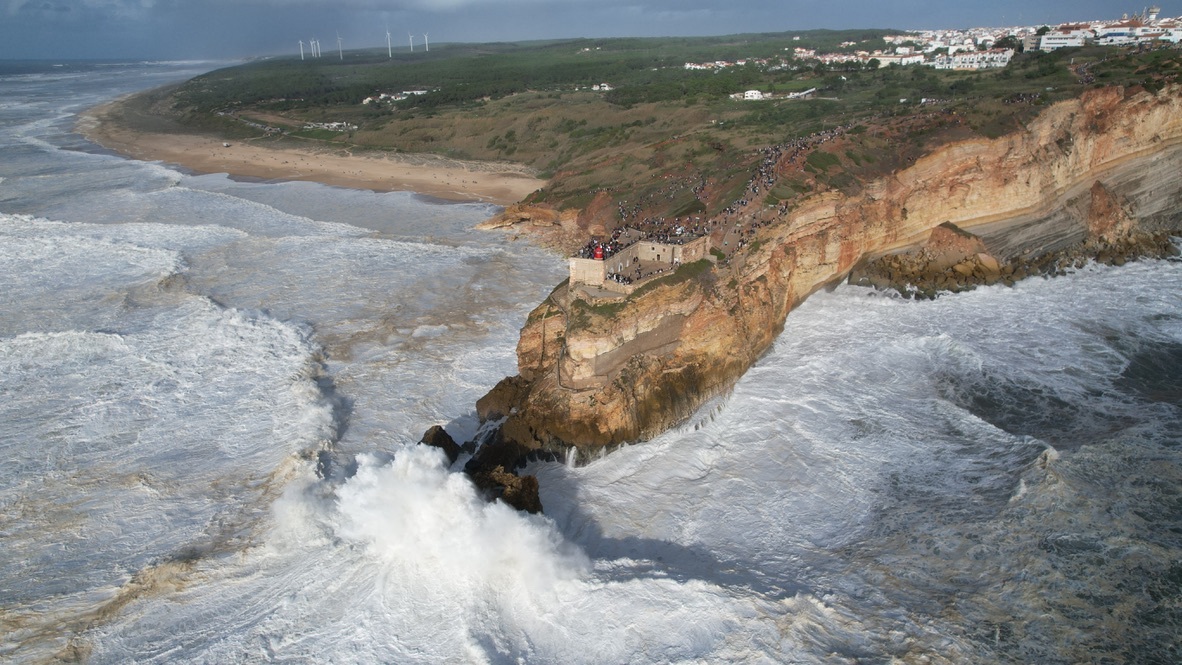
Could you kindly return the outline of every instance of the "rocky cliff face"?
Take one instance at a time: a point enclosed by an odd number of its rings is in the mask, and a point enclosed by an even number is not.
[[[890,176],[868,184],[860,195],[849,197],[833,192],[816,195],[758,233],[758,242],[728,265],[694,275],[678,275],[623,302],[584,301],[561,287],[531,314],[518,343],[519,375],[504,381],[478,405],[482,418],[505,418],[497,443],[483,448],[476,463],[507,462],[530,450],[576,447],[584,451],[649,438],[689,417],[705,401],[725,390],[774,342],[792,308],[822,286],[842,279],[859,262],[923,243],[945,221],[979,236],[1002,262],[1019,255],[1062,248],[1090,237],[1125,234],[1135,227],[1150,230],[1177,228],[1182,217],[1182,90],[1175,86],[1154,94],[1141,90],[1099,89],[1046,110],[1024,130],[993,140],[973,140],[946,145]]]

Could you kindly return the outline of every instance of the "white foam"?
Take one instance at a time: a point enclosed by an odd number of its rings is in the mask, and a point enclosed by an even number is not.
[[[135,650],[145,662],[189,656],[172,650],[183,643],[196,658],[298,658],[414,662],[496,662],[523,659],[533,662],[618,662],[632,659],[683,660],[714,656],[731,659],[775,644],[779,637],[763,603],[734,598],[730,591],[704,582],[672,579],[653,570],[651,562],[624,559],[593,565],[565,542],[548,518],[522,515],[498,503],[485,503],[463,474],[449,474],[440,451],[422,447],[400,448],[389,462],[363,455],[358,472],[334,495],[325,496],[314,483],[296,483],[276,506],[276,528],[267,550],[213,574],[228,577],[185,593],[185,603],[167,608],[149,601],[133,609],[135,623],[107,630],[99,646],[99,662],[119,660]],[[193,619],[212,611],[227,612],[236,629],[213,637]],[[317,616],[315,638],[299,629],[308,616]],[[240,602],[251,596],[275,599],[262,605]],[[140,634],[152,634],[146,652]],[[265,656],[253,645],[266,644]]]
[[[7,464],[0,482],[0,503],[10,507],[0,519],[7,553],[21,565],[0,568],[11,601],[6,610],[28,628],[66,635],[69,618],[97,610],[130,576],[155,563],[190,552],[207,555],[245,545],[258,518],[257,503],[276,491],[271,478],[300,451],[317,448],[333,438],[333,413],[316,386],[316,350],[300,330],[257,316],[221,309],[200,298],[188,298],[181,306],[158,311],[154,324],[135,334],[79,332],[27,333],[0,341],[0,418],[6,425],[0,444]]]
[[[125,298],[130,289],[153,284],[184,270],[184,263],[179,254],[173,251],[108,240],[50,233],[17,234],[9,232],[38,223],[28,219],[0,216],[0,273],[8,276],[6,288],[0,294],[0,313],[5,314],[0,324],[0,334],[10,335],[33,330],[45,331],[107,326],[122,313]]]
[[[69,223],[6,216],[6,276],[18,287],[0,339],[0,444],[9,463],[0,488],[4,588],[13,590],[0,657],[47,660],[75,634],[93,662],[696,662],[1035,661],[1086,653],[1126,661],[1119,648],[1092,643],[1118,625],[1148,646],[1168,643],[1178,627],[1114,622],[1102,602],[1135,603],[1126,592],[1169,570],[1178,518],[1161,507],[1179,478],[1177,409],[1122,393],[1112,380],[1130,365],[1130,346],[1182,341],[1182,265],[1164,262],[1085,270],[1067,279],[1028,281],[918,304],[846,287],[816,295],[790,316],[783,337],[724,400],[683,429],[579,467],[538,464],[547,517],[525,516],[483,502],[463,475],[449,474],[439,451],[409,446],[430,423],[446,422],[453,433],[475,431],[474,401],[514,367],[513,343],[525,314],[562,277],[562,260],[468,228],[479,207],[410,205],[406,196],[354,193],[302,183],[235,183],[221,176],[181,177],[159,166],[17,147],[5,155],[4,205]],[[1025,432],[1044,404],[1093,431],[1084,445],[1050,425]],[[60,127],[40,125],[16,130],[56,144]],[[334,442],[333,397],[348,429]],[[55,315],[44,301],[63,311],[54,330],[35,325]],[[77,104],[74,82],[51,99]]]

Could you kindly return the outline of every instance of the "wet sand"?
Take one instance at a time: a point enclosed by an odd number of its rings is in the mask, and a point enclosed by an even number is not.
[[[173,164],[198,173],[226,173],[230,175],[282,181],[295,180],[313,181],[335,186],[378,191],[411,191],[451,201],[481,201],[503,205],[516,203],[545,184],[518,165],[504,163],[467,162],[428,155],[384,153],[359,153],[316,145],[305,147],[278,144],[272,139],[224,141],[214,137],[188,133],[163,132],[137,126],[120,107],[126,100],[118,100],[89,110],[80,118],[77,129],[90,140],[108,149],[135,159]]]

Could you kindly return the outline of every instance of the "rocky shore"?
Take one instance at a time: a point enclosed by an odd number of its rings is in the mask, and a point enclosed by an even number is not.
[[[1090,90],[1080,98],[1051,106],[1027,126],[997,139],[973,139],[945,144],[905,167],[846,195],[832,190],[811,195],[757,230],[744,251],[712,269],[690,275],[687,267],[625,300],[602,300],[580,288],[562,284],[529,316],[518,343],[518,375],[501,381],[477,406],[491,432],[466,466],[472,475],[513,468],[533,455],[564,455],[573,447],[581,456],[652,437],[690,417],[706,401],[726,391],[774,342],[791,310],[816,290],[846,279],[923,298],[993,283],[1012,284],[1027,276],[1059,274],[1090,259],[1112,264],[1175,253],[1168,237],[1182,230],[1182,88],[1172,85],[1156,92],[1112,87]],[[522,213],[523,224],[561,226],[561,215],[552,221]]]
[[[1003,262],[989,252],[981,238],[961,230],[949,223],[935,229],[931,239],[923,247],[861,263],[852,270],[848,278],[849,284],[872,287],[881,291],[893,290],[906,298],[933,299],[942,294],[966,291],[982,286],[1001,284],[1012,287],[1020,280],[1036,276],[1063,276],[1091,261],[1101,264],[1119,266],[1131,261],[1146,259],[1161,259],[1178,256],[1180,249],[1172,242],[1170,232],[1132,232],[1117,238],[1093,238],[1067,248],[1031,256],[1017,256]]]

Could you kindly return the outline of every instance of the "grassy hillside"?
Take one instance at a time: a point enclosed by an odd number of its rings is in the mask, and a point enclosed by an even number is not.
[[[856,65],[838,70],[788,57],[795,46],[835,52],[843,42],[856,42],[859,50],[882,48],[884,36],[898,31],[866,30],[746,35],[704,38],[569,40],[513,44],[433,45],[431,52],[402,52],[389,59],[385,50],[348,52],[342,62],[334,53],[320,59],[274,58],[206,74],[179,87],[167,102],[168,112],[191,128],[266,141],[311,141],[387,151],[426,152],[464,159],[517,161],[552,181],[532,201],[585,209],[604,191],[612,201],[641,202],[644,215],[716,214],[742,195],[762,158],[759,149],[840,127],[844,136],[840,150],[817,148],[800,173],[781,179],[765,197],[769,203],[790,205],[793,198],[820,188],[856,189],[865,178],[889,171],[946,139],[977,135],[994,137],[1020,126],[1048,103],[1077,95],[1087,87],[1111,84],[1159,86],[1178,77],[1182,62],[1176,49],[1150,51],[1090,48],[1018,55],[1005,71],[949,72],[918,66],[866,70]],[[737,102],[728,95],[750,89],[782,94],[816,87],[815,99]],[[749,63],[716,71],[689,71],[684,63],[743,59]],[[428,91],[400,101],[363,104],[365,97],[410,90]],[[305,127],[307,123],[348,122],[347,132]],[[611,91],[591,90],[607,82]]]

